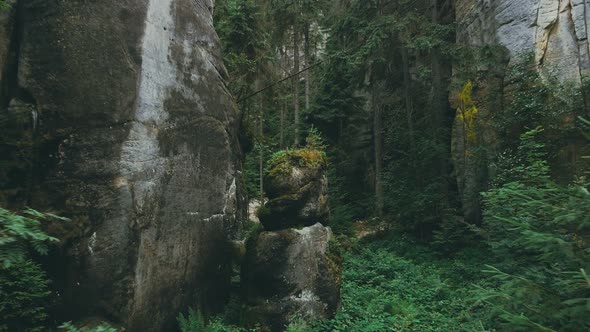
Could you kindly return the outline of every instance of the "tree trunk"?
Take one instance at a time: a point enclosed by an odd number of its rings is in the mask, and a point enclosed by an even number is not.
[[[286,110],[287,109],[287,105],[286,101],[283,101],[282,104],[280,115],[280,148],[283,149],[285,148],[284,139],[284,126]]]
[[[370,107],[373,107],[373,119],[374,141],[375,176],[375,197],[376,203],[375,208],[375,212],[378,217],[382,217],[384,204],[382,175],[383,161],[383,144],[382,131],[383,133],[382,124],[382,108],[379,102],[375,100],[377,92],[375,86],[372,93]]]
[[[299,73],[300,69],[299,58],[299,33],[297,30],[296,24],[293,27],[293,37],[294,55],[293,53],[294,61],[293,91],[294,120],[294,144],[296,147],[300,145],[299,122],[299,110],[300,106],[299,97]]]
[[[263,149],[264,143],[264,138],[263,115],[263,102],[261,96],[260,101],[258,107],[260,108],[259,117],[259,175],[259,183],[260,199],[260,203],[264,202],[264,147]]]
[[[304,36],[304,50],[305,64],[307,68],[311,67],[310,59],[309,28],[309,24],[306,24]],[[305,71],[305,111],[308,112],[310,107],[310,95],[311,73],[309,69]]]
[[[446,147],[450,141],[450,129],[447,123],[448,96],[444,93],[445,89],[444,79],[445,71],[441,59],[440,50],[435,47],[431,53],[432,86],[431,97],[431,106],[432,112],[431,116],[433,121],[436,143]],[[450,159],[450,149],[441,150],[437,158],[437,170],[441,183],[440,193],[441,195],[439,216],[448,207],[449,185],[447,177],[449,172],[448,160]],[[439,23],[439,13],[438,6],[439,0],[432,0],[432,21],[435,25]]]
[[[417,153],[415,138],[414,133],[413,110],[413,103],[411,95],[411,80],[409,68],[409,58],[407,49],[403,46],[402,48],[403,76],[406,113],[408,130],[408,133],[410,141],[411,156],[412,165],[415,170],[416,151]]]

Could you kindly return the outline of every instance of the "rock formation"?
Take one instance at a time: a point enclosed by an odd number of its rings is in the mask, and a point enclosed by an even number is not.
[[[262,232],[254,242],[247,248],[242,275],[247,308],[245,313],[246,323],[252,324],[257,323],[271,331],[283,331],[288,324],[295,321],[308,322],[333,316],[338,308],[340,301],[340,285],[341,263],[338,256],[329,252],[330,240],[332,233],[330,228],[318,224],[300,229],[290,229]]]
[[[264,330],[281,331],[290,323],[298,321],[305,323],[330,317],[334,315],[339,306],[340,298],[341,260],[330,246],[332,234],[330,228],[325,226],[329,213],[327,198],[326,162],[321,151],[307,148],[301,150],[289,151],[271,161],[265,188],[269,196],[269,200],[261,210],[259,215],[265,231],[248,240],[242,271],[242,282],[246,308],[246,323],[250,325],[259,324]]]
[[[510,53],[511,59],[516,59],[518,55],[527,52],[534,52],[536,64],[540,69],[551,68],[556,68],[554,74],[564,80],[575,80],[580,81],[581,76],[587,76],[590,72],[590,59],[588,39],[589,14],[590,4],[584,0],[462,0],[456,0],[456,15],[458,27],[458,42],[465,45],[480,46],[499,44],[505,47]]]
[[[327,195],[327,178],[326,174],[327,164],[322,152],[311,147],[293,151],[287,151],[270,162],[269,172],[265,178],[264,188],[269,200],[259,211],[258,215],[266,230],[276,230],[299,226],[309,226],[319,222],[327,226],[329,214]]]
[[[493,159],[497,137],[489,122],[493,113],[501,109],[510,93],[510,87],[504,79],[507,68],[523,58],[528,53],[534,56],[533,66],[544,78],[581,84],[582,79],[590,75],[590,52],[588,40],[588,30],[590,23],[590,2],[581,0],[455,0],[455,9],[457,28],[457,43],[472,47],[490,47],[503,49],[499,51],[490,51],[493,65],[485,65],[480,61],[477,75],[471,78],[479,88],[472,94],[478,109],[477,120],[478,140],[469,142],[467,129],[456,120],[453,136],[453,158],[466,219],[471,222],[479,222],[480,216],[479,193],[484,190],[488,180],[487,174],[493,172],[485,159]],[[563,149],[563,164],[573,164],[577,148],[575,143]],[[479,146],[486,146],[488,156],[478,161],[473,155]]]
[[[0,148],[0,204],[16,207],[27,205],[44,210],[52,210],[71,219],[76,233],[66,235],[70,240],[64,247],[64,265],[49,272],[61,274],[56,280],[66,280],[59,286],[68,320],[95,313],[126,326],[128,331],[158,331],[172,328],[179,311],[191,304],[207,311],[222,304],[228,291],[229,276],[228,230],[238,211],[239,189],[236,179],[239,151],[237,140],[237,110],[224,83],[225,70],[221,60],[217,37],[212,24],[213,0],[127,0],[81,1],[18,0],[10,10],[0,15],[0,125],[3,138]]]

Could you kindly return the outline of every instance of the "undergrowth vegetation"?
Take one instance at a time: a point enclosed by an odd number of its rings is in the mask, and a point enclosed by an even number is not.
[[[450,260],[434,256],[428,248],[407,238],[391,238],[370,243],[362,243],[345,255],[342,292],[342,309],[334,319],[320,323],[312,330],[319,331],[473,331],[483,331],[482,319],[478,317],[479,313],[470,299],[469,283],[480,281],[480,256],[464,256],[460,254]]]
[[[0,331],[45,331],[48,315],[47,311],[51,303],[51,293],[48,280],[45,271],[36,263],[32,259],[32,254],[41,255],[47,254],[49,243],[59,240],[44,233],[41,227],[41,220],[54,219],[65,221],[66,219],[50,214],[43,213],[30,209],[25,210],[22,214],[16,214],[0,207]]]
[[[485,208],[485,230],[489,247],[498,259],[497,265],[489,265],[485,272],[497,283],[497,287],[481,289],[478,294],[479,300],[490,307],[501,327],[513,331],[581,331],[590,329],[590,279],[587,274],[590,269],[590,201],[589,184],[583,177],[569,185],[559,185],[551,178],[544,144],[538,143],[537,138],[542,129],[538,128],[521,135],[521,146],[512,158],[514,167],[502,170],[506,173],[498,176],[505,180],[484,194]]]

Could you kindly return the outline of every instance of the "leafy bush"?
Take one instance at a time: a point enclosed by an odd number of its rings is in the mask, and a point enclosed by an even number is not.
[[[29,246],[37,253],[43,255],[48,251],[47,242],[56,242],[59,240],[47,235],[41,229],[41,224],[39,220],[47,219],[51,218],[63,220],[68,219],[51,214],[38,212],[32,209],[28,209],[24,211],[22,216],[13,213],[0,207],[0,261],[4,268],[8,268],[14,264],[25,261],[28,257],[28,252]]]
[[[22,215],[18,215],[0,207],[0,269],[0,331],[41,331],[47,317],[46,309],[49,304],[50,293],[46,274],[37,264],[30,260],[29,249],[32,249],[35,253],[43,255],[48,251],[47,242],[57,242],[57,239],[47,235],[41,229],[41,224],[39,220],[52,218],[63,220],[67,219],[50,214],[41,213],[31,209],[26,209]]]
[[[180,330],[183,332],[246,332],[250,330],[248,330],[233,326],[228,325],[219,318],[214,318],[211,322],[207,323],[205,319],[201,313],[190,308],[187,316],[183,315],[185,314],[180,313],[177,319],[179,324]]]
[[[76,327],[70,322],[67,322],[60,326],[60,328],[62,328],[67,332],[117,332],[117,329],[116,329],[105,323],[93,328],[85,328],[79,329]]]
[[[454,260],[439,260],[429,253],[427,249],[419,250],[420,246],[405,239],[399,238],[362,245],[360,249],[345,254],[342,291],[342,309],[334,319],[319,323],[314,327],[314,331],[357,331],[361,332],[376,331],[481,331],[479,319],[471,312],[471,303],[465,300],[467,292],[464,287],[465,277],[460,280],[450,281],[446,273],[456,266],[465,267]]]
[[[478,300],[488,304],[500,322],[500,327],[513,331],[581,331],[590,329],[590,279],[587,274],[590,269],[590,243],[588,236],[590,229],[590,196],[587,183],[580,181],[568,187],[558,185],[551,179],[543,144],[536,142],[536,136],[541,132],[539,128],[521,135],[521,144],[516,155],[511,158],[514,167],[499,176],[505,181],[484,194],[485,205],[484,222],[489,235],[489,244],[494,253],[503,260],[496,266],[489,266],[486,271],[496,283],[496,287],[482,288],[477,291]]]
[[[0,267],[0,331],[44,331],[44,325],[48,316],[46,308],[50,302],[50,293],[48,283],[45,273],[38,265],[30,260],[24,260],[9,267]]]
[[[7,9],[10,7],[10,4],[6,3],[6,1],[4,0],[0,0],[0,11]]]
[[[200,312],[195,311],[191,308],[186,316],[183,314],[181,312],[177,318],[180,328],[182,332],[198,332],[205,331],[206,325],[205,321],[203,317]]]

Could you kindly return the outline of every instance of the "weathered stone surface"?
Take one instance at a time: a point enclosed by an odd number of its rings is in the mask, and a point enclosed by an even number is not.
[[[75,239],[64,246],[66,261],[60,261],[65,272],[55,280],[66,280],[60,287],[67,320],[91,314],[101,315],[127,327],[128,332],[170,330],[180,309],[190,305],[208,311],[222,304],[228,291],[230,248],[227,232],[238,210],[239,190],[236,179],[239,151],[237,140],[237,110],[224,83],[225,74],[212,21],[213,0],[113,0],[95,1],[19,0],[13,21],[18,32],[9,47],[15,55],[14,75],[2,75],[2,111],[9,112],[8,104],[31,108],[38,118],[35,127],[32,167],[18,179],[0,168],[0,179],[11,179],[0,183],[0,200],[14,205],[25,204],[44,210],[50,209],[73,219],[81,231],[66,237]],[[6,45],[5,30],[0,29],[0,45]],[[4,48],[0,48],[0,66],[5,64]],[[27,193],[14,198],[17,191]]]
[[[257,214],[256,215],[257,210],[266,202],[261,202],[261,200],[259,199],[251,199],[248,203],[248,219],[253,222],[260,223],[260,221]]]
[[[332,235],[331,230],[318,223],[300,230],[292,229],[273,232],[263,232],[248,245],[242,271],[242,279],[247,310],[246,317],[249,324],[261,324],[265,330],[282,331],[292,320],[297,318],[307,322],[328,318],[334,315],[340,304],[341,262],[338,256],[330,253],[329,242]]]
[[[580,75],[587,75],[590,61],[587,38],[590,10],[590,3],[584,0],[456,0],[456,10],[458,41],[466,45],[479,46],[498,44],[507,48],[515,60],[521,53],[534,52],[538,67],[547,75],[551,74],[562,80],[580,80]],[[559,68],[550,74],[551,68]]]
[[[327,166],[324,155],[317,150],[307,148],[302,150],[289,151],[282,157],[270,163],[270,172],[265,178],[265,191],[270,199],[263,207],[258,210],[258,217],[266,230],[275,230],[312,225],[318,222],[326,225],[329,217],[328,194]]]
[[[11,74],[10,68],[9,66],[15,57],[14,50],[12,46],[12,42],[15,36],[14,34],[16,25],[16,9],[14,6],[15,0],[10,0],[5,2],[10,5],[10,8],[2,11],[0,11],[0,82],[3,82],[6,76]],[[9,101],[2,97],[5,96],[7,92],[8,87],[4,83],[0,87],[0,104],[4,108]]]
[[[526,53],[534,54],[534,67],[544,78],[580,84],[582,79],[590,74],[590,54],[587,36],[588,27],[590,23],[590,1],[580,0],[456,0],[457,41],[461,44],[479,47],[485,46],[504,47],[508,55],[507,61],[497,58],[495,67],[482,63],[480,67],[473,70],[471,79],[477,87],[473,97],[479,110],[476,122],[477,140],[471,142],[466,139],[466,132],[460,122],[456,120],[453,130],[452,154],[465,216],[468,222],[477,222],[481,219],[479,193],[485,190],[490,170],[490,161],[495,158],[497,138],[489,122],[494,113],[503,107],[503,101],[508,101],[511,88],[504,79],[505,67],[521,60]],[[570,158],[563,164],[573,164],[574,160]],[[486,147],[485,151],[479,147]]]
[[[387,234],[392,229],[388,223],[377,218],[369,220],[362,220],[356,221],[352,224],[352,228],[355,240],[370,240],[378,238]]]

